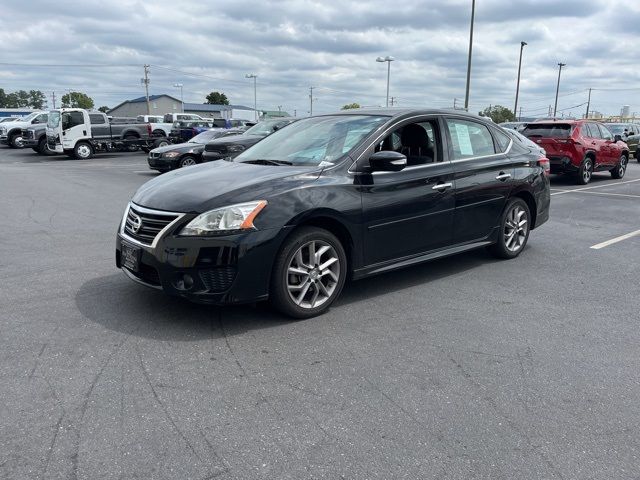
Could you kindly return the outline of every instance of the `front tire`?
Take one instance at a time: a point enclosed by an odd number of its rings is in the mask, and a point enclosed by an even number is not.
[[[593,160],[589,157],[586,157],[578,171],[577,184],[584,185],[588,184],[591,180],[593,174],[594,166]]]
[[[153,148],[158,148],[167,146],[171,143],[165,138],[160,138],[156,140],[153,145]]]
[[[309,318],[326,312],[340,294],[345,282],[348,266],[344,248],[338,239],[329,231],[315,227],[302,227],[294,232],[285,242],[277,255],[272,273],[270,292],[270,301],[275,308],[287,316],[299,319]]]
[[[617,179],[621,179],[625,176],[628,160],[627,156],[624,153],[620,158],[618,165],[612,169],[610,171],[612,178]]]
[[[33,149],[39,154],[42,155],[51,155],[55,152],[51,152],[48,147],[46,138],[42,138],[38,143],[38,147]]]
[[[528,240],[531,223],[531,216],[529,208],[526,202],[520,198],[512,198],[507,204],[503,212],[501,219],[499,236],[497,242],[489,247],[489,251],[498,258],[509,259],[517,257],[525,247]]]
[[[182,168],[196,165],[197,163],[196,159],[192,156],[186,156],[179,160],[178,167]]]
[[[80,160],[85,160],[90,159],[93,155],[93,150],[92,146],[88,143],[84,142],[78,142],[74,148],[73,153],[73,158]]]
[[[19,149],[24,147],[23,142],[23,138],[21,134],[20,133],[16,133],[11,136],[9,140],[8,145],[12,148]]]

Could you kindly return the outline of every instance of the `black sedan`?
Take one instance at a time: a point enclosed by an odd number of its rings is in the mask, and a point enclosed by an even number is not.
[[[185,143],[169,145],[151,150],[148,155],[148,163],[150,168],[161,172],[165,172],[174,169],[194,165],[202,162],[202,154],[206,143],[217,138],[232,135],[237,135],[239,131],[232,129],[213,129],[202,132]]]
[[[208,143],[203,154],[203,161],[209,161],[225,159],[232,159],[248,148],[254,145],[267,136],[297,120],[297,118],[289,117],[281,117],[281,118],[266,120],[260,122],[239,135],[235,135],[217,139]]]
[[[358,279],[485,246],[499,258],[515,258],[524,250],[531,230],[548,221],[550,200],[549,159],[513,141],[502,129],[477,116],[452,111],[379,109],[346,112],[303,119],[265,138],[232,161],[218,161],[162,175],[141,186],[125,210],[116,239],[116,264],[135,282],[195,301],[217,304],[251,302],[268,299],[283,313],[300,319],[325,312],[339,295],[347,278]]]

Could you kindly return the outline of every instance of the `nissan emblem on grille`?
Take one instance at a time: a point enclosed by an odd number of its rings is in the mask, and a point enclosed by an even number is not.
[[[131,228],[134,233],[138,233],[140,229],[142,226],[142,220],[139,216],[132,212],[130,212],[131,217]]]

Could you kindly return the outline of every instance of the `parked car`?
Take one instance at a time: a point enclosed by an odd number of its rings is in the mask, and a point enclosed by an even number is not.
[[[195,165],[202,162],[202,153],[207,142],[224,136],[235,135],[242,132],[236,129],[211,129],[203,132],[195,136],[185,143],[177,144],[171,144],[151,150],[148,155],[148,164],[151,169],[159,171],[163,173],[173,169]]]
[[[134,151],[143,146],[151,146],[154,141],[149,124],[131,123],[112,123],[104,113],[98,112],[90,112],[83,109],[71,108],[73,109],[64,108],[50,111],[47,126],[47,144],[49,149],[58,153],[64,153],[76,159],[89,159],[96,153],[123,149]]]
[[[212,122],[198,121],[178,121],[173,124],[169,137],[172,143],[182,143],[186,142],[195,136],[204,131],[214,128],[214,124]]]
[[[20,117],[2,117],[4,118],[0,118],[0,123],[11,122],[15,121],[20,119]]]
[[[583,185],[589,183],[594,172],[608,171],[616,179],[624,178],[629,156],[629,149],[618,134],[614,136],[604,124],[585,120],[556,120],[554,121],[539,121],[528,124],[522,134],[544,148],[551,163],[551,173],[577,174],[577,183]]]
[[[506,129],[510,129],[515,130],[520,132],[521,131],[526,127],[528,123],[526,122],[517,122],[513,121],[515,122],[503,122],[498,125]]]
[[[241,134],[232,136],[228,136],[211,141],[205,147],[205,151],[202,157],[203,162],[224,159],[232,159],[246,149],[257,143],[267,136],[299,119],[291,117],[286,118],[280,118],[261,121]]]
[[[141,186],[125,209],[116,240],[116,266],[135,282],[195,301],[217,304],[254,302],[269,299],[281,312],[300,319],[324,313],[338,297],[347,278],[358,279],[485,246],[499,258],[515,258],[524,250],[530,231],[548,221],[550,200],[549,160],[511,141],[502,129],[475,115],[442,110],[362,110],[305,118],[271,134],[231,161],[219,161],[182,169],[158,177]]]
[[[539,152],[542,156],[546,156],[546,152],[544,148],[529,139],[516,130],[511,128],[503,128],[504,130],[514,141],[519,143],[526,148],[529,148]]]
[[[640,163],[640,155],[637,148],[638,144],[640,141],[640,125],[633,123],[605,123],[608,129],[615,135],[620,135],[622,139],[629,146],[629,155],[635,157]]]
[[[209,119],[206,119],[195,114],[177,113],[169,113],[164,115],[164,123],[169,123],[173,124],[178,121],[209,121]]]
[[[22,129],[27,128],[33,125],[42,124],[47,124],[48,114],[49,113],[40,111],[38,112],[34,112],[25,117],[15,121],[0,124],[0,143],[7,145],[11,148],[23,148],[22,137]]]
[[[224,128],[228,129],[233,128],[241,128],[246,129],[256,124],[256,122],[242,119],[230,119],[216,118],[212,120],[214,127],[219,128]]]

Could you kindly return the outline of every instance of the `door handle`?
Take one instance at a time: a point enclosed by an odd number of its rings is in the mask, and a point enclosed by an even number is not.
[[[508,179],[511,178],[512,175],[508,173],[500,173],[499,175],[495,177],[497,181],[498,180],[503,181]]]
[[[440,183],[432,187],[432,190],[443,191],[446,189],[450,188],[454,185],[451,183]]]
[[[591,142],[592,145],[596,145],[596,142]]]

